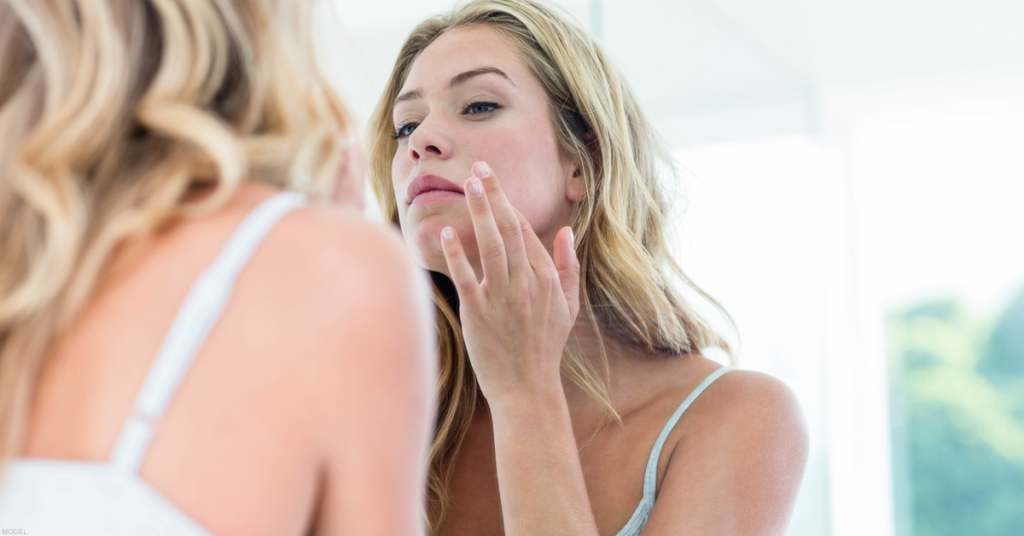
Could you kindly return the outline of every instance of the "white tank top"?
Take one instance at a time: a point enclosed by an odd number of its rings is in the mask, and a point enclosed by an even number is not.
[[[138,474],[154,432],[196,355],[230,301],[236,279],[255,251],[282,217],[305,202],[303,195],[288,192],[278,194],[262,203],[247,216],[228,241],[215,260],[196,280],[181,306],[136,398],[133,414],[124,425],[111,456],[104,462],[19,458],[10,462],[0,488],[0,526],[10,533],[37,536],[207,536],[212,535],[141,478]]]

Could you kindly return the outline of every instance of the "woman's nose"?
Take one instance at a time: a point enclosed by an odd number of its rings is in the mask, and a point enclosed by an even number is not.
[[[430,158],[447,159],[451,154],[451,144],[441,125],[437,121],[427,118],[409,135],[409,150],[411,159],[418,162],[423,158]]]

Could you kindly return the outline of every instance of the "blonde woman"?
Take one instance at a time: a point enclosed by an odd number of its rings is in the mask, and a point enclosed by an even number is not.
[[[365,166],[360,149],[346,140],[352,127],[344,110],[318,74],[310,45],[311,1],[61,0],[0,0],[0,463],[0,526],[32,535],[422,535],[422,500],[429,431],[432,361],[426,289],[396,234],[360,220],[356,213],[313,203],[338,191],[357,191]]]
[[[440,339],[440,407],[431,458],[430,519],[434,535],[775,535],[785,531],[806,460],[806,433],[793,394],[773,377],[723,367],[701,355],[702,349],[726,344],[690,306],[689,296],[699,294],[673,263],[666,246],[665,202],[656,177],[671,166],[627,86],[591,37],[546,6],[527,0],[476,0],[420,24],[405,43],[369,126],[370,181],[390,220],[399,225],[416,260],[432,274]]]

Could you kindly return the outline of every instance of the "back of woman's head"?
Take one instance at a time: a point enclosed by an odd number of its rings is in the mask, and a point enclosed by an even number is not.
[[[74,317],[108,269],[113,251],[137,244],[181,216],[214,210],[225,202],[243,180],[255,180],[320,196],[328,193],[338,161],[337,140],[349,126],[345,110],[317,71],[311,44],[312,0],[0,0],[0,464],[13,454],[19,439],[34,381],[49,344]]]
[[[585,198],[574,205],[570,223],[577,238],[577,253],[581,263],[581,314],[592,320],[596,331],[641,352],[680,355],[694,353],[711,346],[729,347],[689,305],[680,288],[685,286],[696,295],[704,294],[687,279],[671,256],[667,238],[667,203],[660,180],[674,168],[625,81],[590,35],[555,10],[532,0],[475,0],[455,8],[452,12],[428,19],[415,28],[400,51],[386,88],[371,118],[367,138],[370,182],[387,218],[398,224],[398,209],[391,180],[391,164],[398,148],[391,111],[418,56],[444,32],[482,24],[497,30],[514,42],[525,63],[546,91],[560,152],[579,165],[586,188]],[[435,471],[458,447],[467,425],[475,389],[461,345],[461,337],[452,302],[453,288],[436,290],[441,345],[441,412],[433,455],[432,487],[444,510],[443,476]],[[599,373],[570,352],[563,370],[613,412]],[[445,285],[443,278],[435,275],[436,284]]]

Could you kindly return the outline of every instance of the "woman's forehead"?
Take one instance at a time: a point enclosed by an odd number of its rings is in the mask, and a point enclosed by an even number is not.
[[[476,25],[447,30],[431,43],[419,56],[413,64],[401,92],[413,89],[446,89],[455,77],[464,72],[481,69],[495,68],[505,73],[512,83],[518,85],[523,77],[531,75],[523,63],[519,49],[510,37],[488,25]]]

